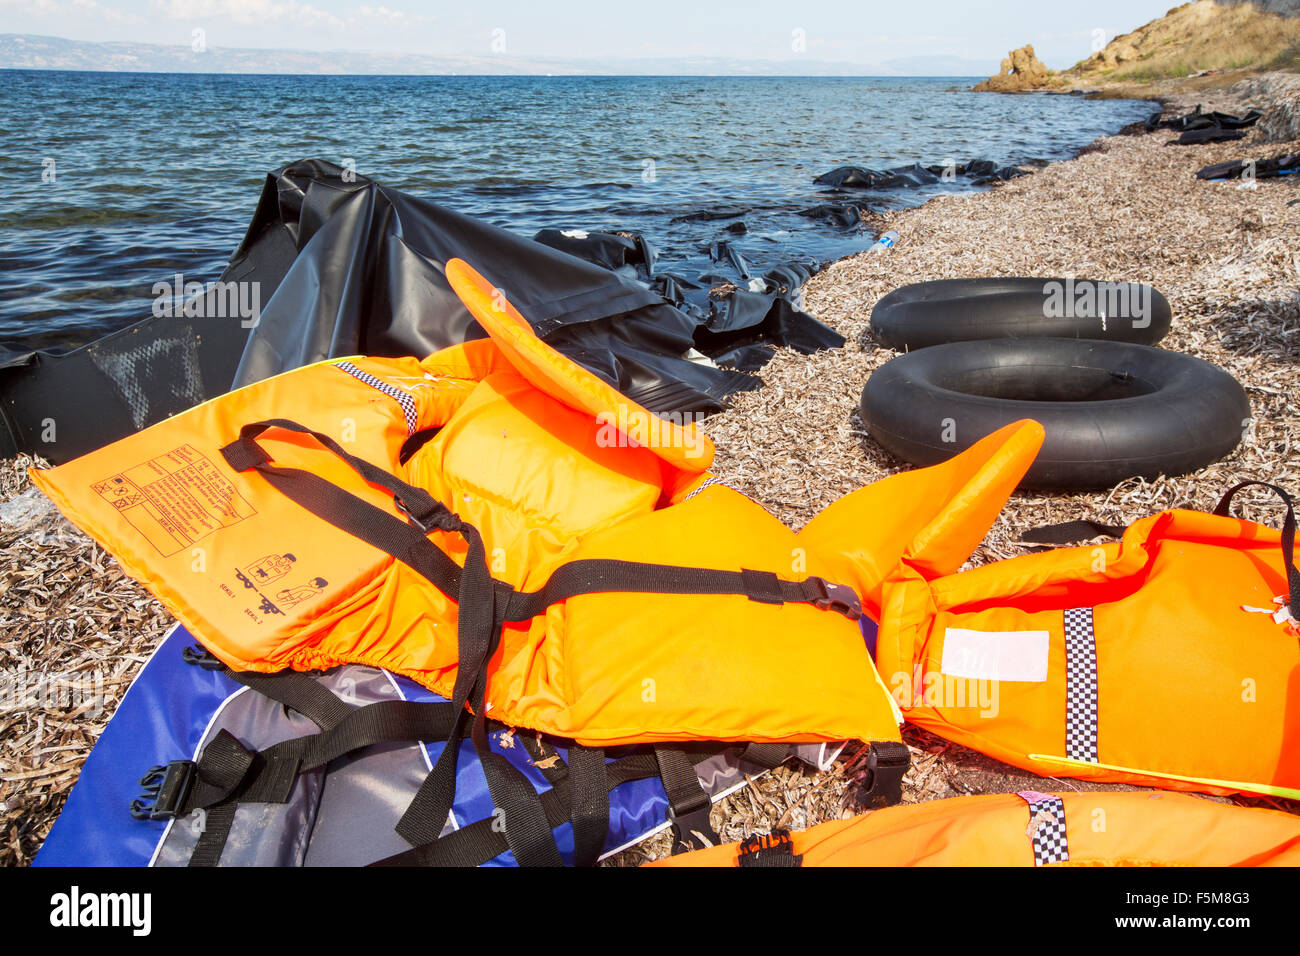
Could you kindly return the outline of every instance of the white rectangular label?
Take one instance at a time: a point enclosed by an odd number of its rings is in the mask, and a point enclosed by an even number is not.
[[[988,680],[1032,682],[1044,682],[1047,676],[1050,636],[1047,630],[1023,631],[983,631],[960,628],[946,628],[941,665],[942,673],[958,677]]]

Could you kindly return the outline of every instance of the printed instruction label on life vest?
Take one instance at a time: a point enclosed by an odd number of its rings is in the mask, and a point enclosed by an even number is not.
[[[91,489],[115,508],[164,556],[170,556],[215,532],[256,514],[255,510],[238,492],[212,461],[193,446],[187,444],[94,483]]]
[[[267,615],[286,615],[286,609],[309,602],[325,593],[329,581],[320,576],[297,576],[297,558],[293,553],[268,553],[247,566],[234,569],[234,577],[245,592],[250,590],[257,599],[257,605],[244,608],[244,613],[256,624],[262,624]],[[237,597],[240,592],[224,584],[220,584],[220,589],[230,597]],[[288,575],[290,580],[282,581]]]

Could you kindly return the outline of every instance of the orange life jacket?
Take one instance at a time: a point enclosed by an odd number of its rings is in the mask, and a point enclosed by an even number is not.
[[[1149,792],[1048,794],[1029,793],[962,797],[881,809],[849,819],[826,822],[804,831],[766,836],[671,857],[650,865],[687,866],[1276,866],[1300,866],[1300,818],[1280,811],[1234,807],[1187,795]]]
[[[1133,523],[1118,542],[1031,554],[946,576],[904,558],[886,583],[876,665],[909,720],[947,738],[1034,772],[1220,793],[1244,790],[1300,798],[1300,644],[1294,622],[1300,583],[1291,554],[1295,523],[1289,500],[1283,532],[1228,516],[1231,491],[1215,514],[1173,509]]]
[[[799,534],[707,473],[714,448],[693,423],[672,423],[649,413],[543,343],[501,294],[462,262],[448,262],[447,278],[490,337],[417,359],[338,359],[294,371],[223,396],[33,479],[61,508],[158,596],[211,652],[235,670],[321,669],[344,663],[364,664],[406,674],[475,713],[475,737],[496,800],[499,785],[482,731],[483,716],[594,746],[708,740],[766,743],[861,740],[899,747],[900,716],[875,671],[857,618],[878,611],[882,577],[906,549],[921,554],[936,570],[953,571],[978,543],[1041,445],[1042,430],[1032,422],[1007,427],[943,465],[893,477],[840,499]],[[450,800],[445,789],[418,809],[441,824]],[[457,747],[446,747],[435,776],[453,780]]]
[[[462,262],[448,264],[448,277],[491,337],[436,353],[425,360],[352,358],[294,370],[193,409],[33,479],[74,520],[120,559],[217,656],[236,670],[321,669],[345,662],[393,669],[451,697],[459,664],[457,587],[429,580],[430,557],[447,580],[459,577],[469,546],[460,523],[477,530],[492,578],[530,599],[517,599],[488,667],[487,693],[492,718],[593,744],[693,740],[897,740],[898,718],[873,669],[854,615],[859,598],[875,611],[881,577],[915,538],[937,566],[952,570],[973,550],[1039,445],[1041,430],[1031,422],[1003,430],[947,464],[888,478],[843,498],[797,536],[756,504],[707,474],[713,445],[693,425],[673,425],[635,405],[542,342],[512,307]],[[695,586],[696,593],[577,562],[620,561],[719,570],[724,580]],[[355,510],[347,530],[306,510],[303,493],[345,500]],[[417,546],[428,525],[425,556],[399,560],[378,545],[366,522],[400,537],[387,551]]]

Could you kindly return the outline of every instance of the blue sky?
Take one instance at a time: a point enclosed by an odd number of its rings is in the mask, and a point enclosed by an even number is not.
[[[975,59],[1000,59],[1011,47],[1030,42],[1047,65],[1061,68],[1089,55],[1097,37],[1126,32],[1166,12],[1172,0],[1103,0],[1055,2],[1028,0],[982,3],[977,0],[807,0],[756,0],[746,3],[717,0],[565,0],[502,0],[498,2],[452,3],[423,0],[0,0],[0,33],[35,33],[81,40],[117,40],[190,45],[193,28],[204,28],[209,46],[403,52],[436,55],[489,55],[502,52],[523,57],[608,58],[706,56],[795,61],[801,58],[869,63],[916,55],[952,55]]]

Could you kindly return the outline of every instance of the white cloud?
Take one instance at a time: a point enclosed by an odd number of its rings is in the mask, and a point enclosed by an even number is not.
[[[141,17],[100,3],[95,0],[0,0],[0,8],[26,16],[41,17],[78,16],[84,18],[96,18],[112,22],[134,24],[146,22]]]
[[[200,19],[228,19],[241,25],[259,25],[287,22],[309,27],[324,27],[341,30],[347,25],[343,19],[330,12],[296,0],[150,0],[150,6],[153,11],[171,19],[187,20]]]
[[[282,23],[339,30],[372,25],[393,27],[433,21],[433,16],[411,13],[382,5],[363,5],[347,14],[339,15],[299,0],[150,0],[150,7],[154,12],[170,19],[183,20],[203,20],[226,19],[241,25],[260,25]],[[54,2],[54,0],[27,0],[34,3]]]
[[[413,13],[380,5],[376,6],[362,5],[346,17],[349,26],[367,27],[372,25],[387,26],[408,26],[437,22],[437,16],[430,14]]]
[[[363,5],[357,11],[357,17],[364,19],[370,19],[395,24],[404,23],[407,19],[404,11],[390,9],[384,6],[373,7]]]

